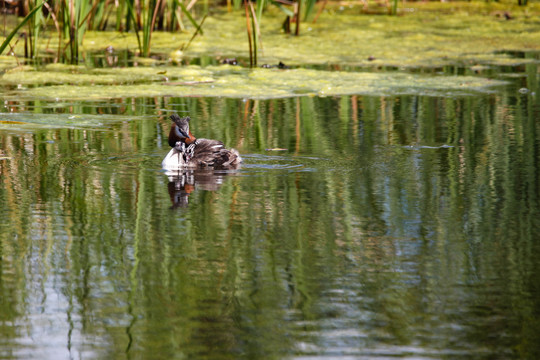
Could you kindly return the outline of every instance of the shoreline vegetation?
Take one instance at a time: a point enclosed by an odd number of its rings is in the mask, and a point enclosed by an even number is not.
[[[138,21],[145,13],[134,12],[132,20],[109,15],[97,25],[96,14],[90,17],[94,10],[82,9],[77,31],[63,25],[58,16],[53,16],[52,7],[47,5],[25,24],[6,45],[0,61],[33,65],[61,62],[73,64],[84,64],[91,55],[97,53],[113,55],[123,52],[136,59],[137,64],[148,65],[157,62],[186,63],[186,59],[210,56],[223,63],[229,58],[245,59],[240,64],[246,66],[276,65],[280,62],[295,66],[307,64],[337,64],[361,66],[393,66],[400,67],[439,66],[459,62],[494,63],[498,65],[515,64],[518,60],[507,52],[540,51],[540,24],[537,20],[540,10],[540,3],[518,6],[516,2],[452,2],[400,3],[396,16],[381,15],[386,13],[385,3],[347,2],[313,3],[310,10],[305,10],[300,34],[295,36],[294,26],[288,35],[282,19],[291,20],[286,8],[264,6],[264,1],[246,10],[234,7],[182,6],[176,22],[170,20],[170,24],[159,18],[147,20],[156,27],[171,31],[145,30]],[[2,43],[22,19],[3,14]]]
[[[518,6],[514,3],[448,2],[402,3],[396,16],[366,14],[361,2],[327,3],[316,22],[306,21],[299,35],[287,34],[281,27],[284,13],[275,7],[266,7],[263,22],[251,17],[252,32],[251,42],[246,41],[246,25],[243,9],[212,7],[202,18],[194,14],[192,26],[183,31],[155,31],[152,35],[152,50],[147,58],[140,52],[138,39],[135,31],[116,31],[113,23],[109,24],[106,31],[86,30],[78,48],[78,63],[62,63],[55,41],[59,41],[49,27],[41,33],[31,60],[23,57],[28,52],[21,37],[13,37],[11,55],[0,55],[0,84],[4,89],[4,99],[29,99],[38,98],[81,99],[157,96],[199,96],[262,99],[302,96],[429,94],[448,96],[463,93],[492,92],[505,82],[504,76],[492,74],[495,67],[516,66],[539,62],[540,45],[540,4]],[[3,17],[13,25],[15,18]]]

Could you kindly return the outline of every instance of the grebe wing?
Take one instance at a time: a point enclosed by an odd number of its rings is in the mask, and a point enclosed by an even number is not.
[[[241,159],[236,150],[230,150],[226,149],[221,141],[206,139],[197,139],[197,143],[195,148],[192,160],[201,166],[226,167],[235,166],[241,162]]]

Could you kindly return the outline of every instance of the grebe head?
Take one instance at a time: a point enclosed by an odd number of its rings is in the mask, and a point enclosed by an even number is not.
[[[188,116],[182,118],[177,115],[178,114],[174,114],[169,117],[173,122],[169,136],[169,143],[171,147],[175,147],[176,142],[180,141],[184,142],[188,145],[196,141],[196,139],[190,131],[189,126],[190,117]]]
[[[185,139],[189,139],[190,138],[189,129],[189,124],[190,118],[189,116],[182,118],[181,118],[176,114],[174,114],[170,116],[170,118],[174,123],[173,127],[176,134],[179,138]]]

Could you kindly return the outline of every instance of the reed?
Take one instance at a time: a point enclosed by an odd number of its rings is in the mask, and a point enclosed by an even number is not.
[[[191,14],[188,8],[179,0],[174,0],[174,3],[178,5],[182,12],[196,29],[196,33],[198,32],[202,35],[203,35],[202,24],[203,20],[200,25],[198,24],[197,23]],[[195,0],[190,3],[191,7],[192,8],[196,1],[197,0]],[[206,15],[203,17],[206,18]]]
[[[179,9],[182,14],[186,16],[191,23],[196,29],[193,38],[198,34],[203,34],[202,23],[199,25],[193,17],[187,7],[179,0],[172,0],[170,3],[163,0],[143,0],[139,1],[138,6],[134,6],[135,4],[130,0],[126,1],[129,20],[134,26],[134,30],[136,33],[140,55],[146,57],[150,56],[152,32],[156,30],[156,23],[159,18],[159,28],[166,28],[171,31],[182,24],[181,19],[176,10]],[[171,13],[165,13],[164,8],[172,9]],[[142,36],[138,33],[141,32]]]
[[[317,1],[318,0],[305,0],[305,4],[304,19],[302,20],[307,21],[308,19],[315,10],[315,5]]]
[[[193,35],[188,42],[186,46],[182,45],[181,48],[182,51],[186,51],[189,47],[193,40],[198,34],[202,34],[202,24],[203,26],[205,19],[206,21],[207,14],[206,14],[201,21],[200,25],[198,25],[196,30]]]
[[[71,64],[77,64],[80,59],[80,50],[85,31],[87,30],[87,24],[86,19],[89,15],[92,8],[88,0],[62,0],[62,7],[63,23],[62,21],[64,39],[69,40],[66,46],[67,50],[67,58]]]
[[[142,19],[143,19],[142,28],[143,37],[141,53],[142,57],[148,57],[150,54],[151,39],[155,23],[158,10],[161,4],[161,0],[141,0],[143,10],[143,14]]]
[[[60,61],[68,62],[74,64],[79,62],[82,56],[81,51],[83,39],[87,30],[107,31],[113,25],[117,31],[133,31],[137,35],[139,56],[150,57],[153,32],[158,30],[175,31],[179,29],[185,30],[185,23],[190,24],[195,28],[193,37],[203,34],[202,23],[198,23],[193,14],[197,0],[50,0],[46,3],[38,3],[43,0],[20,0],[25,5],[21,8],[32,9],[19,25],[11,32],[2,45],[3,52],[17,33],[22,31],[24,25],[28,27],[24,30],[25,57],[37,59],[40,42],[44,41],[43,33],[53,20],[59,38],[57,55]],[[227,0],[227,10],[244,8],[250,55],[250,66],[257,66],[258,55],[262,52],[261,27],[265,11],[270,5],[279,8],[285,15],[284,29],[288,33],[300,35],[302,22],[311,21],[315,22],[329,0],[321,0],[320,5],[316,6],[317,0],[256,0]],[[388,12],[393,15],[397,14],[399,0],[387,0]],[[207,9],[210,5],[209,0],[204,0],[202,6]],[[526,5],[528,0],[516,0],[521,5]],[[47,12],[39,11],[45,5]]]
[[[398,1],[400,0],[392,0],[390,8],[390,14],[393,15],[397,15]]]
[[[294,21],[295,27],[294,33],[297,37],[300,33],[300,25],[301,21],[307,21],[312,15],[315,10],[315,5],[317,0],[271,0],[273,5],[277,6],[286,16],[283,26],[286,33],[291,33],[291,26]],[[327,0],[325,0],[317,15],[314,18],[313,22],[315,22],[325,6],[326,6]]]
[[[249,53],[250,63],[250,67],[256,66],[256,59],[254,62],[254,53],[255,55],[253,40],[253,34],[251,26],[251,13],[249,9],[248,1],[244,0],[245,15],[246,21],[246,27],[248,39]]]
[[[300,25],[300,12],[302,7],[301,6],[303,1],[301,0],[297,0],[295,8],[295,16],[296,24],[295,35],[297,36],[299,35]]]
[[[39,39],[41,27],[44,20],[43,12],[37,11],[29,20],[27,24],[27,32],[25,32],[25,58],[34,58],[34,56],[37,52],[37,46]],[[38,5],[37,1],[31,0],[30,3],[31,7],[34,8]]]
[[[194,35],[203,34],[202,26],[197,23],[190,11],[198,0],[191,0],[187,6],[180,0],[60,0],[53,2],[36,4],[37,0],[25,0],[24,6],[32,9],[18,26],[7,36],[2,45],[2,52],[6,49],[15,36],[26,25],[28,29],[24,32],[25,50],[25,58],[35,58],[38,54],[38,48],[41,38],[41,33],[51,18],[54,23],[59,38],[58,47],[58,54],[59,60],[74,64],[80,62],[82,43],[87,30],[105,31],[108,27],[110,17],[114,17],[115,28],[119,31],[134,31],[137,37],[140,56],[150,56],[152,35],[154,30],[165,30],[172,31],[185,28],[182,18],[187,18],[196,30]],[[46,15],[39,11],[45,3],[47,10]]]
[[[31,20],[37,12],[41,9],[44,4],[44,2],[42,2],[34,7],[24,18],[7,36],[0,46],[0,54],[2,54],[5,49],[9,46],[11,41],[21,28]]]

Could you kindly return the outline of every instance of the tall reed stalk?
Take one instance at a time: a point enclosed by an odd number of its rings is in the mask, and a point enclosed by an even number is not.
[[[9,45],[11,41],[21,28],[31,20],[37,12],[41,9],[44,4],[44,2],[42,2],[34,7],[17,26],[7,35],[5,40],[0,45],[0,53],[1,55],[4,51]]]
[[[271,0],[273,4],[277,6],[287,17],[283,25],[283,27],[286,33],[291,33],[291,24],[294,20],[295,26],[294,33],[297,37],[300,33],[300,25],[301,21],[307,21],[311,16],[315,9],[316,0]],[[317,14],[312,22],[316,22],[319,15]],[[326,4],[327,0],[324,1],[323,8]],[[292,7],[292,10],[291,10],[286,6]]]
[[[305,0],[305,4],[304,19],[302,20],[307,21],[308,19],[314,11],[315,9],[315,5],[317,0]]]
[[[398,1],[400,0],[392,0],[391,5],[391,10],[390,8],[391,15],[397,15]]]
[[[249,51],[250,63],[250,67],[257,66],[258,60],[258,50],[262,51],[262,44],[261,37],[260,26],[262,19],[262,14],[266,4],[266,0],[258,0],[256,9],[252,2],[248,0],[244,0],[244,4],[246,21],[246,27],[248,39]]]
[[[26,57],[36,57],[42,32],[46,27],[48,20],[52,18],[59,34],[59,47],[58,54],[63,60],[74,64],[80,61],[82,44],[86,30],[106,30],[111,17],[115,19],[116,31],[135,31],[137,38],[140,56],[150,57],[153,32],[157,30],[173,31],[185,27],[183,18],[187,18],[195,29],[194,35],[203,34],[202,21],[199,25],[190,12],[198,0],[51,0],[47,7],[49,16],[45,16],[35,8],[41,5],[36,5],[39,0],[22,0],[35,7],[23,21],[28,27],[25,39]],[[258,0],[254,3],[250,0],[227,0],[228,9],[239,8],[243,3],[245,12],[250,58],[250,66],[257,66],[258,56],[262,51],[261,33],[260,29],[265,9],[270,5],[279,7],[286,15],[285,27],[288,31],[295,25],[294,34],[300,35],[301,21],[308,21],[315,9],[316,0]],[[394,15],[397,11],[398,0],[390,0],[392,5],[388,10]],[[3,50],[21,28],[19,25],[4,45]],[[203,6],[208,8],[210,0],[203,0]],[[324,0],[323,8],[328,0]],[[296,22],[291,26],[292,21]]]
[[[147,57],[150,55],[150,51],[151,39],[155,24],[157,15],[161,4],[161,0],[142,0],[143,8],[143,17],[142,30],[143,34],[142,49],[142,56]]]
[[[257,52],[255,51],[254,50],[253,35],[250,18],[251,20],[251,13],[249,9],[248,0],[244,0],[244,4],[246,21],[246,27],[248,39],[249,53],[250,63],[250,67],[252,67],[256,65],[256,56],[255,59],[254,61],[254,54]]]
[[[62,3],[63,27],[63,36],[68,42],[66,46],[67,50],[66,52],[68,60],[72,64],[78,63],[80,58],[80,50],[83,38],[87,28],[87,22],[85,21],[91,10],[90,2],[87,0],[62,0],[61,5]]]
[[[28,30],[25,37],[25,58],[34,58],[37,54],[37,48],[39,40],[40,32],[44,19],[43,13],[40,10],[33,15],[28,22]],[[34,8],[38,5],[38,1],[34,0],[30,0],[29,3],[32,8]]]
[[[42,31],[51,17],[58,32],[59,41],[58,54],[61,59],[73,64],[78,63],[81,57],[82,44],[86,30],[106,30],[110,17],[114,15],[117,31],[135,31],[141,56],[149,56],[151,49],[152,33],[156,30],[165,30],[174,31],[180,27],[184,28],[182,17],[186,17],[195,29],[195,35],[203,33],[201,22],[200,26],[191,14],[190,10],[198,0],[191,0],[187,6],[180,0],[50,0],[50,4],[44,3],[36,4],[39,0],[24,0],[25,4],[33,8],[24,19],[8,36],[2,44],[2,52],[6,49],[17,33],[21,30],[23,26],[27,26],[24,36],[25,42],[25,56],[29,58],[37,56]],[[47,8],[48,16],[39,11],[44,4]]]

